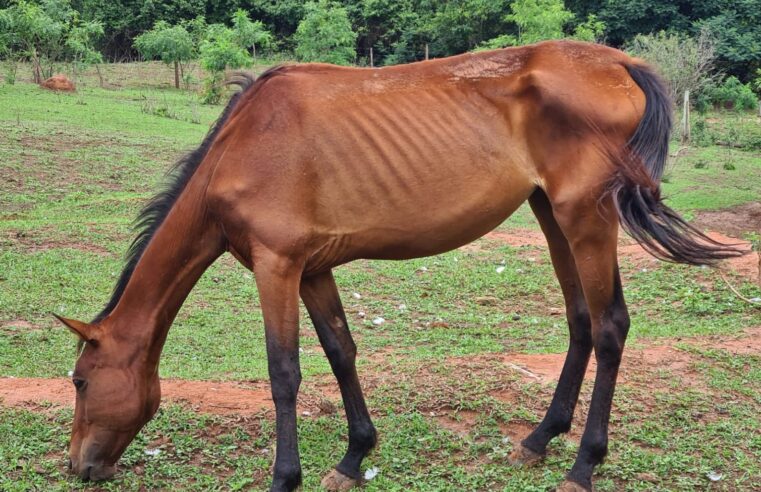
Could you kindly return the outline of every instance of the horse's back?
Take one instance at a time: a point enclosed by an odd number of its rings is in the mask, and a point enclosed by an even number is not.
[[[559,143],[552,134],[562,132],[567,120],[612,118],[606,110],[628,103],[620,94],[608,97],[608,92],[637,91],[619,73],[624,54],[607,48],[577,43],[546,43],[523,48],[493,51],[381,69],[352,69],[319,64],[289,67],[266,82],[226,129],[211,189],[217,197],[225,195],[225,212],[236,215],[236,222],[276,248],[297,242],[316,249],[317,263],[343,262],[357,257],[404,258],[440,253],[474,240],[500,224],[544,181],[541,157]]]

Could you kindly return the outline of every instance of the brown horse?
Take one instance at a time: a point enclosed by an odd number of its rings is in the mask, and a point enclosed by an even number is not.
[[[611,48],[574,42],[548,42],[525,47],[484,52],[379,69],[359,69],[313,64],[273,68],[255,81],[243,77],[238,92],[199,148],[179,163],[169,188],[153,199],[139,217],[140,230],[109,304],[92,323],[61,319],[85,341],[73,378],[77,396],[70,450],[71,469],[83,479],[99,480],[112,476],[123,451],[160,405],[158,362],[170,325],[197,278],[226,250],[255,274],[264,320],[272,394],[276,410],[277,447],[271,491],[292,491],[302,481],[297,440],[296,397],[300,382],[298,339],[299,297],[304,302],[341,389],[348,422],[349,445],[343,460],[322,481],[328,490],[346,490],[358,482],[361,462],[377,441],[355,369],[355,349],[331,268],[358,258],[398,260],[437,254],[463,245],[491,231],[528,199],[546,237],[566,304],[571,343],[554,397],[544,420],[515,450],[509,460],[520,465],[540,461],[551,438],[569,430],[584,373],[594,348],[598,364],[591,404],[578,456],[561,490],[590,490],[593,469],[606,454],[608,418],[629,321],[617,265],[617,240],[619,224],[659,258],[693,264],[710,263],[739,253],[705,237],[661,203],[658,184],[666,160],[672,109],[664,84],[645,64]]]

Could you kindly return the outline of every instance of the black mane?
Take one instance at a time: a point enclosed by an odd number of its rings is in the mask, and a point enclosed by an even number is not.
[[[231,98],[220,116],[208,132],[200,146],[180,159],[168,172],[165,186],[143,208],[136,219],[134,225],[136,236],[129,247],[125,256],[126,262],[107,304],[92,322],[99,322],[111,313],[118,303],[143,253],[204,158],[219,132],[231,115],[242,95],[253,88],[259,87],[264,81],[281,72],[284,67],[278,66],[269,69],[256,79],[251,74],[238,73],[226,83],[230,85],[236,85],[240,88]]]

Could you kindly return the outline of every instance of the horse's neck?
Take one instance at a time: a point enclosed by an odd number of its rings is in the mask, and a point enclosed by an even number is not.
[[[204,187],[200,180],[192,179],[152,238],[137,264],[116,307],[107,317],[107,323],[115,328],[114,336],[127,335],[120,338],[142,350],[148,350],[148,360],[157,364],[169,328],[186,297],[205,270],[224,250],[223,236],[217,224],[208,218],[203,200]]]

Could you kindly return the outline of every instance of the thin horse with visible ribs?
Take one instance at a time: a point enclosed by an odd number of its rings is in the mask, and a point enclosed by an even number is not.
[[[227,250],[254,273],[263,314],[272,394],[276,411],[277,446],[271,491],[292,491],[302,482],[297,439],[296,395],[301,381],[298,350],[299,298],[304,302],[340,387],[348,422],[348,452],[322,482],[328,490],[347,490],[359,482],[361,461],[376,444],[376,433],[365,403],[355,367],[356,350],[332,273],[334,267],[359,258],[398,260],[437,254],[462,246],[491,231],[528,199],[548,242],[551,258],[564,296],[570,333],[569,351],[549,410],[537,428],[517,446],[509,459],[517,465],[540,461],[551,438],[569,430],[587,364],[594,349],[598,364],[588,417],[575,464],[558,490],[591,490],[593,469],[606,455],[609,414],[629,321],[616,259],[619,224],[658,258],[691,264],[706,264],[741,253],[704,236],[661,202],[658,185],[667,157],[672,107],[663,83],[644,63],[605,46],[563,41],[465,55],[380,69],[357,69],[318,64],[284,66],[270,70],[257,79],[239,78],[241,87],[199,148],[179,163],[168,188],[153,199],[138,218],[139,231],[108,306],[90,323],[60,319],[85,342],[72,377],[77,393],[70,453],[70,469],[84,479],[99,480],[112,476],[123,451],[160,405],[159,357],[171,324],[188,293],[208,266]]]

